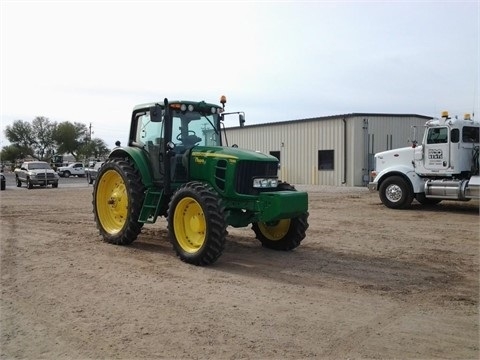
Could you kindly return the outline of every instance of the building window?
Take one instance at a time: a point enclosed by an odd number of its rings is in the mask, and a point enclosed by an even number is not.
[[[321,170],[334,170],[334,150],[319,150],[318,153],[318,169]]]
[[[270,151],[269,154],[277,158],[279,162],[278,163],[278,169],[279,171],[281,167],[280,158],[280,151]]]
[[[271,153],[269,154],[275,157],[280,161],[281,160],[280,157],[280,151],[272,151],[268,152]]]

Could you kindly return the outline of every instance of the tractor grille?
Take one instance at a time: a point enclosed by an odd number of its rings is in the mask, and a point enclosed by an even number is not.
[[[253,188],[253,178],[258,177],[273,177],[277,176],[278,168],[278,162],[268,161],[238,161],[237,166],[235,179],[235,192],[242,194],[253,195],[258,194],[258,190]]]

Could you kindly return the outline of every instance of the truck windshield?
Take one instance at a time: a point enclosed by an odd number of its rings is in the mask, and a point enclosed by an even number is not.
[[[176,142],[177,145],[192,146],[196,145],[207,146],[221,146],[219,130],[216,127],[218,123],[218,114],[213,114],[205,115],[196,111],[188,112],[174,111],[173,114],[172,141]]]

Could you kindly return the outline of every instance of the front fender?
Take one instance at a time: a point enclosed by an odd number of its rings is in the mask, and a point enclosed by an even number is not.
[[[125,158],[127,157],[132,160],[134,165],[139,171],[141,175],[141,179],[143,184],[148,188],[153,186],[153,176],[152,171],[148,157],[147,153],[143,149],[135,147],[117,147],[110,153],[109,158]]]
[[[422,178],[414,171],[412,167],[404,166],[397,166],[399,165],[393,167],[389,167],[383,170],[377,175],[373,181],[373,183],[377,184],[377,190],[383,181],[387,178],[391,176],[398,175],[408,179],[412,187],[413,192],[416,193],[424,192],[424,182]]]

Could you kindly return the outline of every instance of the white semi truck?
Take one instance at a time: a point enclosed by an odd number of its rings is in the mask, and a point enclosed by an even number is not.
[[[378,191],[382,203],[389,208],[400,209],[409,207],[414,198],[423,205],[431,205],[436,204],[443,200],[455,200],[466,201],[480,198],[479,149],[479,135],[480,123],[471,119],[470,115],[466,114],[463,119],[449,117],[448,112],[443,112],[441,118],[427,121],[422,144],[417,146],[416,141],[409,147],[385,151],[375,154],[375,170],[371,173],[373,180],[368,186],[371,191]]]

